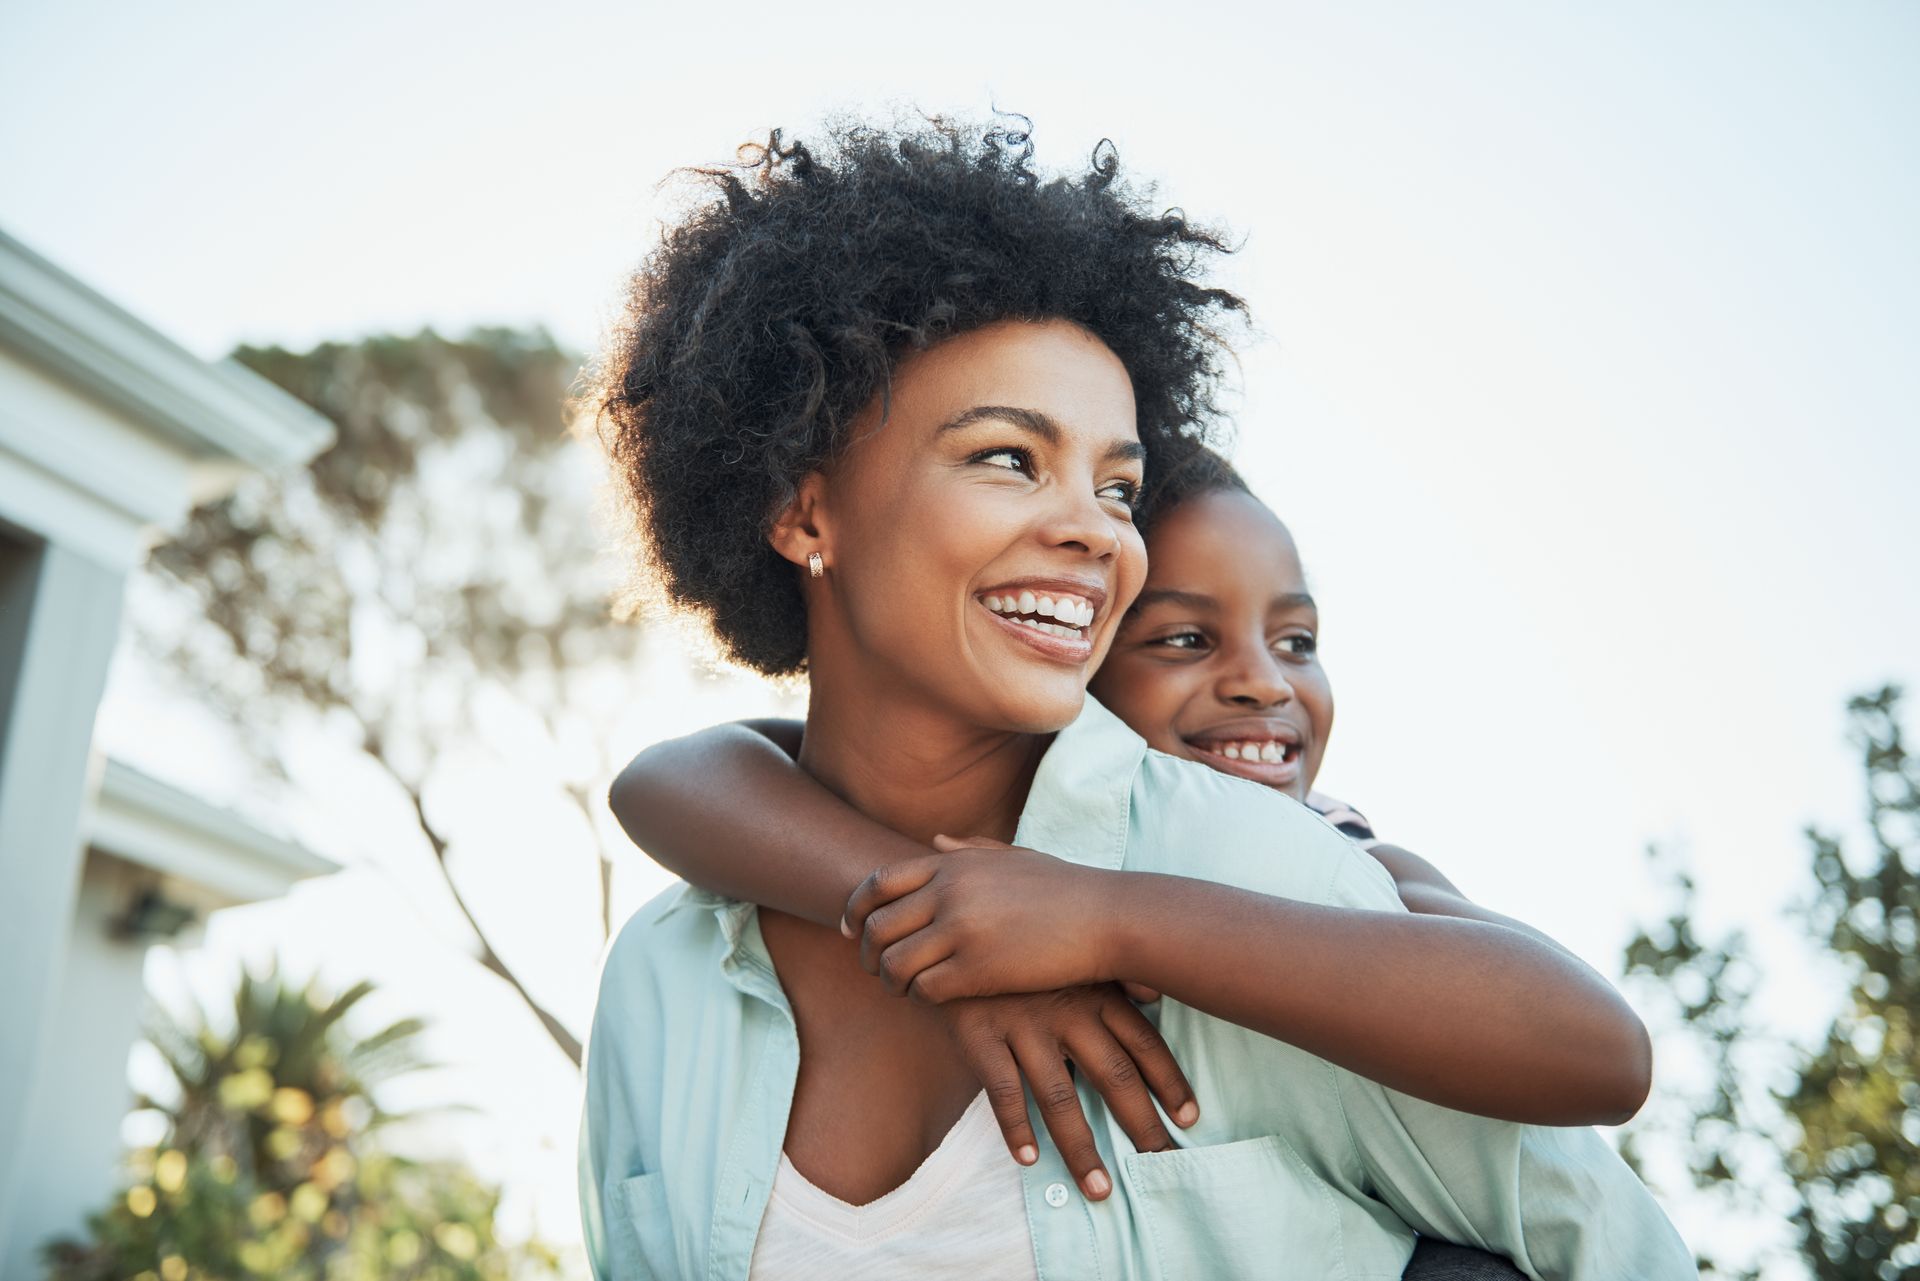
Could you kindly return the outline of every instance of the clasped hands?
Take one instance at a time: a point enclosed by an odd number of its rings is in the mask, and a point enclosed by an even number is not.
[[[1047,1130],[1086,1196],[1102,1200],[1112,1189],[1067,1066],[1070,1061],[1096,1090],[1138,1151],[1160,1151],[1175,1146],[1152,1101],[1156,1098],[1176,1124],[1190,1127],[1199,1116],[1191,1087],[1159,1032],[1133,1002],[1158,999],[1152,990],[1116,981],[1123,970],[1117,929],[1116,875],[987,838],[942,838],[933,842],[939,853],[882,867],[868,876],[850,897],[840,931],[859,943],[861,964],[895,994],[939,1007],[957,1046],[980,1081],[1015,1159],[1029,1165],[1038,1159],[1021,1077],[1030,1086]]]

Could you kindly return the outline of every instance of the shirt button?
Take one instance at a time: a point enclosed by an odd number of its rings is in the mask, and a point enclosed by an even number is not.
[[[1044,1193],[1045,1200],[1051,1207],[1059,1208],[1065,1205],[1069,1198],[1068,1188],[1064,1183],[1055,1182],[1048,1185]]]

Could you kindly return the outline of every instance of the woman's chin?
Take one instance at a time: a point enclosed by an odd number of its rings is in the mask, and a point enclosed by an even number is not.
[[[1053,733],[1063,729],[1078,717],[1085,703],[1085,688],[1076,684],[1055,688],[1044,687],[1022,690],[1006,690],[994,701],[997,705],[994,720],[997,727],[1014,732],[1033,734]]]

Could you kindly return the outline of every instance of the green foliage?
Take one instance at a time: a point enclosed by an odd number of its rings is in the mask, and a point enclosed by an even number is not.
[[[331,999],[309,984],[295,989],[273,974],[244,977],[236,993],[230,1030],[203,1018],[189,1027],[162,1017],[148,1032],[173,1078],[168,1100],[140,1100],[166,1117],[163,1142],[132,1154],[132,1183],[89,1223],[89,1240],[57,1242],[47,1250],[51,1281],[171,1281],[266,1278],[282,1281],[491,1281],[558,1274],[554,1255],[539,1244],[510,1250],[496,1240],[492,1227],[499,1194],[456,1163],[408,1161],[381,1148],[376,1132],[397,1117],[381,1109],[373,1090],[383,1082],[427,1066],[416,1053],[421,1022],[403,1019],[369,1036],[350,1040],[342,1030],[345,1017],[371,990],[364,982]]]
[[[1696,1185],[1729,1203],[1758,1208],[1756,1189],[1779,1188],[1807,1272],[1818,1281],[1888,1281],[1920,1277],[1920,891],[1920,764],[1904,747],[1899,717],[1901,692],[1890,686],[1850,701],[1852,737],[1863,755],[1871,849],[1851,859],[1836,836],[1809,829],[1815,891],[1806,913],[1807,933],[1823,964],[1838,968],[1847,994],[1824,1036],[1811,1048],[1779,1045],[1753,1026],[1747,1009],[1756,978],[1740,936],[1705,942],[1694,931],[1692,882],[1680,876],[1680,909],[1660,927],[1640,933],[1627,950],[1628,974],[1654,981],[1670,996],[1709,1080],[1680,1118],[1650,1129],[1679,1144]],[[1768,1060],[1784,1062],[1783,1079],[1770,1089],[1754,1083]],[[1717,1266],[1718,1275],[1752,1275]]]

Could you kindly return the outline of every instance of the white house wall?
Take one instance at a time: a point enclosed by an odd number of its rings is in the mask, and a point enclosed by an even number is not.
[[[138,1036],[146,1000],[143,982],[144,943],[113,938],[111,922],[123,910],[143,875],[141,870],[95,854],[87,859],[72,921],[55,1003],[60,1032],[40,1042],[37,1102],[27,1122],[26,1149],[36,1155],[33,1175],[19,1190],[18,1218],[39,1232],[81,1232],[86,1214],[102,1209],[112,1188],[111,1173],[121,1164],[121,1122],[132,1101],[128,1078],[129,1048]]]
[[[115,1048],[81,1070],[65,1057],[81,1013],[69,1001],[108,1001],[111,949],[96,948],[96,903],[80,899],[84,815],[99,778],[89,778],[90,740],[119,626],[125,578],[164,529],[176,527],[192,502],[212,497],[248,470],[303,465],[332,440],[333,425],[265,381],[233,365],[202,361],[0,232],[0,1030],[0,1279],[37,1276],[37,1247],[49,1232],[73,1230],[73,1207],[100,1198],[113,1184],[112,1155],[98,1135],[104,1117],[116,1127],[125,1101],[124,1070],[132,1033],[117,1007],[78,1035],[116,1038]],[[77,1180],[61,1190],[45,1185],[62,1170]],[[65,1219],[44,1219],[56,1201]]]
[[[0,934],[0,1088],[0,1277],[25,1277],[40,1232],[23,1212],[23,1192],[41,1172],[29,1139],[43,1041],[66,1034],[57,1000],[80,881],[80,828],[93,723],[115,641],[122,604],[122,574],[57,544],[28,545],[14,540],[5,552],[5,580],[0,582],[0,609],[8,613],[14,653],[0,653],[0,682],[7,686],[0,736]]]

